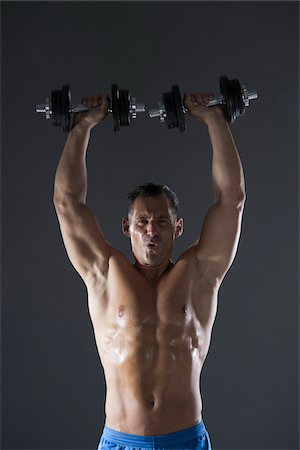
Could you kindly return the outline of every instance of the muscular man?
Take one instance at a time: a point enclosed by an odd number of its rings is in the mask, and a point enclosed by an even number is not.
[[[87,188],[86,154],[92,128],[103,121],[107,115],[109,100],[107,96],[86,97],[82,102],[88,107],[98,107],[98,109],[76,115],[76,122],[69,134],[56,172],[54,202],[68,256],[87,287],[89,311],[93,325],[97,347],[104,370],[107,388],[106,403],[106,421],[98,449],[122,450],[126,449],[211,449],[210,439],[203,422],[201,397],[199,385],[201,371],[209,349],[212,329],[216,314],[219,288],[234,259],[237,249],[245,200],[245,191],[242,165],[231,132],[220,107],[204,107],[213,94],[185,94],[184,102],[189,114],[207,127],[212,146],[212,179],[215,201],[206,214],[199,239],[182,253],[175,263],[171,259],[174,240],[183,233],[183,221],[178,215],[178,199],[168,187],[149,184],[138,187],[128,195],[128,215],[123,220],[123,232],[130,240],[135,262],[132,266],[123,254],[106,241],[96,218],[86,204]],[[197,212],[197,196],[193,200]]]

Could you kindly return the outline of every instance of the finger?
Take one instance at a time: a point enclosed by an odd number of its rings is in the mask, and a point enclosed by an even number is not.
[[[196,106],[204,106],[208,104],[210,100],[214,99],[214,94],[211,92],[207,93],[199,92],[201,93],[184,94],[184,104],[188,110]]]
[[[189,94],[185,93],[184,96],[184,101],[183,99],[184,106],[188,109],[190,109],[197,104],[195,96],[193,94]]]
[[[92,101],[92,106],[93,108],[97,108],[97,107],[101,106],[102,96],[98,95],[97,96],[93,96]]]
[[[201,105],[201,101],[202,101],[200,96],[196,95],[192,95],[191,98],[192,104],[195,106],[199,106],[200,103]]]
[[[99,94],[99,95],[92,96],[89,102],[91,108],[97,108],[101,107],[103,100],[104,96]]]
[[[101,110],[106,111],[107,111],[110,105],[110,100],[108,96],[109,95],[103,95],[101,101]]]
[[[95,99],[96,107],[103,107],[104,109],[108,107],[110,103],[110,100],[107,94],[103,95],[102,94],[97,96],[96,97]]]
[[[214,94],[210,92],[209,93],[205,93],[204,96],[204,100],[206,103],[210,103],[208,102],[214,99]]]
[[[201,93],[203,92],[195,94],[196,101],[200,104],[202,105],[206,105],[210,100],[214,99],[214,94],[210,92],[208,93]]]
[[[85,97],[81,99],[81,103],[86,107],[88,108],[92,108],[93,106],[93,96],[85,96]]]
[[[86,107],[88,107],[88,102],[87,97],[83,97],[81,100],[81,103]]]
[[[90,108],[96,108],[101,106],[102,100],[104,96],[102,95],[97,95],[95,96],[87,96],[81,99],[81,102],[85,107]]]
[[[198,93],[194,94],[196,101],[197,104],[200,105],[205,105],[207,103],[206,100],[206,94],[204,93]]]

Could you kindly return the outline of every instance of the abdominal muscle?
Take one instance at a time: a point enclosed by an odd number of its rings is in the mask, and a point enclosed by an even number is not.
[[[189,259],[180,258],[175,266],[155,284],[151,284],[122,258],[118,257],[110,260],[110,267],[107,280],[100,291],[98,282],[89,284],[89,310],[94,329],[97,347],[104,371],[107,389],[106,402],[106,425],[115,430],[126,433],[140,435],[154,435],[167,434],[191,427],[202,420],[202,404],[200,392],[200,375],[208,350],[216,308],[205,306],[216,304],[212,300],[214,295]]]
[[[123,310],[122,317],[112,321],[108,320],[100,327],[101,331],[95,330],[97,346],[105,374],[107,388],[106,405],[106,425],[111,428],[125,433],[141,435],[155,435],[171,433],[192,426],[201,421],[202,404],[199,383],[201,371],[206,352],[207,343],[198,323],[191,310],[187,321],[187,315],[180,311],[182,317],[178,314],[176,320],[165,323],[157,318],[148,318],[138,323]]]

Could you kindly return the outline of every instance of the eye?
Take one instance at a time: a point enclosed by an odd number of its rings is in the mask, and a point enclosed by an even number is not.
[[[147,222],[147,220],[145,219],[141,219],[137,221],[137,225],[140,226],[144,226]]]
[[[160,219],[159,220],[159,224],[162,225],[167,225],[168,224],[168,220],[166,219],[162,219],[164,218]]]

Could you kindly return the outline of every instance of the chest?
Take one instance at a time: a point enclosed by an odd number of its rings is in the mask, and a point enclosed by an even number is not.
[[[90,308],[90,312],[99,348],[117,348],[117,354],[122,354],[122,362],[125,354],[145,353],[145,348],[151,354],[156,351],[160,354],[165,352],[176,355],[189,353],[199,348],[204,352],[207,345],[210,327],[203,326],[203,311],[199,305],[204,304],[207,297],[198,281],[186,270],[182,272],[173,270],[156,283],[151,283],[132,270],[111,272],[108,277],[104,298],[102,290],[98,292],[96,285],[93,293],[94,301],[90,303],[98,306]]]
[[[176,321],[185,322],[188,318],[192,300],[193,288],[190,277],[179,276],[175,272],[165,275],[159,280],[155,282],[150,282],[144,277],[134,271],[128,271],[125,273],[113,274],[108,278],[107,289],[107,295],[109,299],[107,312],[110,318],[116,317],[124,321],[136,321],[139,323],[153,321],[164,323],[172,322]]]
[[[215,313],[216,297],[214,291],[190,265],[182,263],[177,264],[167,273],[155,282],[150,282],[134,268],[126,263],[118,261],[111,265],[105,285],[98,285],[97,280],[89,290],[89,306],[91,318],[96,327],[103,327],[109,324],[121,329],[135,329],[139,330],[141,326],[146,330],[158,333],[163,330],[164,335],[169,329],[171,333],[181,333],[198,325],[205,326],[208,320],[213,321]]]

